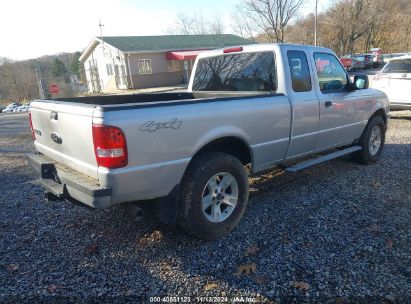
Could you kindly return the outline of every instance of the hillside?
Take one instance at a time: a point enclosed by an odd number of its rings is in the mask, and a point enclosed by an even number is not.
[[[19,61],[14,61],[4,57],[0,57],[0,104],[4,105],[13,102],[26,102],[40,97],[40,88],[42,87],[45,97],[51,97],[54,95],[49,92],[50,85],[55,84],[61,89],[56,96],[63,97],[67,97],[76,96],[82,88],[82,82],[78,80],[83,79],[82,74],[82,70],[78,61],[80,53],[62,53],[54,55],[45,56],[35,59]]]

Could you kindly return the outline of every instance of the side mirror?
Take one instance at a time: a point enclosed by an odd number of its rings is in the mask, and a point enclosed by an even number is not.
[[[366,75],[357,75],[355,76],[354,77],[354,85],[359,89],[367,89],[369,87],[369,83],[368,76]]]

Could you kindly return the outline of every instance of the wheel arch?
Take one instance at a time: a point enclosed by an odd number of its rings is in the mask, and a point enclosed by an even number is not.
[[[243,165],[252,164],[253,162],[253,153],[251,148],[246,141],[242,138],[238,136],[223,136],[225,137],[216,138],[204,144],[196,149],[188,166],[189,167],[193,160],[199,155],[206,152],[219,152],[226,153],[235,157],[240,160]]]
[[[377,116],[381,116],[383,118],[385,125],[387,125],[388,119],[386,111],[382,108],[380,108],[376,110],[371,116],[368,120],[369,123],[373,117]]]
[[[367,121],[363,130],[360,137],[353,142],[356,144],[357,144],[360,142],[364,135],[366,131],[368,126],[373,118],[377,116],[380,116],[383,120],[386,127],[387,127],[388,120],[388,116],[384,108],[377,108],[369,118]]]

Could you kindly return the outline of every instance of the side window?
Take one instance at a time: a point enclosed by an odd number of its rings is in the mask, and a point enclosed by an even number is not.
[[[289,64],[292,83],[292,87],[295,92],[302,92],[311,91],[312,87],[311,83],[311,79],[308,64],[306,54],[302,51],[288,51],[287,54]]]
[[[344,69],[341,65],[338,59],[334,56],[330,54],[324,53],[314,53],[314,58],[320,89],[324,93],[339,91],[343,90],[347,84],[347,75]]]

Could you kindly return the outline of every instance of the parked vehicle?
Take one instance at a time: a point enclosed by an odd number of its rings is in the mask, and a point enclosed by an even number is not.
[[[407,55],[400,57],[395,57],[389,60],[387,64],[383,68],[380,73],[374,75],[373,87],[384,92],[388,96],[391,105],[391,109],[398,110],[411,109],[411,55]]]
[[[351,62],[352,66],[350,70],[355,71],[361,70],[365,69],[365,57],[360,55],[351,55]]]
[[[13,109],[15,112],[25,112],[29,110],[29,105],[21,105],[23,106],[19,106]]]
[[[7,105],[5,109],[3,109],[2,113],[8,113],[13,112],[22,104],[16,103],[12,103],[8,105]]]
[[[384,54],[382,55],[383,59],[383,62],[386,63],[392,58],[401,57],[407,55],[407,53],[394,53],[390,54]]]
[[[345,69],[349,71],[353,69],[353,60],[350,55],[347,55],[342,57],[341,56],[340,61],[341,63]]]
[[[369,89],[367,76],[355,76],[352,82],[335,54],[329,49],[309,46],[285,44],[262,44],[208,51],[197,56],[187,93],[166,93],[88,97],[57,100],[37,100],[32,102],[29,113],[36,154],[28,154],[28,161],[44,187],[49,199],[63,198],[97,208],[104,208],[125,202],[158,199],[160,221],[177,223],[193,236],[204,239],[215,239],[231,231],[240,221],[248,200],[248,167],[252,176],[278,165],[291,173],[334,158],[353,153],[355,159],[365,164],[378,161],[384,144],[389,104],[385,94],[375,89]],[[327,153],[319,158],[318,153]]]
[[[370,49],[370,53],[372,56],[373,66],[371,67],[376,68],[381,67],[384,63],[382,55],[382,49],[380,48],[372,48]]]
[[[366,54],[364,55],[365,61],[364,59],[365,69],[370,69],[374,67],[373,56],[372,54]]]

